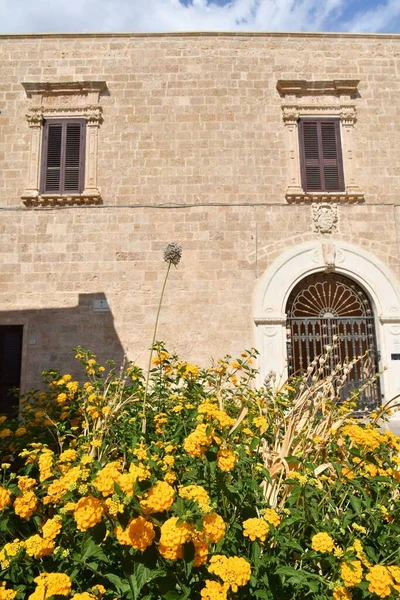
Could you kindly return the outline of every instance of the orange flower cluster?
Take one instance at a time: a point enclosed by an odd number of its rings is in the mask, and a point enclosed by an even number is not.
[[[209,580],[205,581],[206,586],[201,591],[201,600],[227,600],[227,594],[228,588],[225,584],[221,584],[215,581]]]
[[[263,543],[267,537],[270,530],[268,523],[264,519],[260,518],[251,518],[243,522],[243,535],[253,541],[258,539]]]
[[[2,582],[1,584],[0,582],[0,600],[13,600],[17,594],[17,591],[14,591],[10,589],[6,589],[6,582]]]
[[[312,541],[311,545],[312,549],[318,552],[325,553],[334,551],[334,542],[332,538],[327,533],[323,532],[319,532],[312,537]]]
[[[0,487],[0,511],[4,510],[10,503],[11,501],[11,492],[7,489],[1,486]]]
[[[29,519],[37,508],[38,501],[36,496],[33,491],[29,491],[22,494],[22,496],[16,498],[14,502],[14,509],[16,514],[22,518]]]
[[[179,491],[179,496],[182,498],[196,501],[198,504],[200,509],[203,513],[207,513],[211,511],[210,500],[209,496],[206,490],[202,486],[194,485],[187,486],[180,486]]]
[[[28,555],[36,559],[42,558],[51,554],[55,547],[55,543],[53,539],[47,538],[43,538],[37,534],[28,538],[25,542],[25,548]]]
[[[246,585],[250,579],[251,573],[251,568],[249,563],[244,558],[233,556],[235,557],[228,557],[221,555],[215,555],[211,557],[208,569],[209,572],[216,575],[221,578],[225,585],[234,592],[238,592],[238,587]]]
[[[74,518],[80,531],[85,531],[100,522],[105,512],[104,504],[98,499],[92,496],[87,496],[80,499],[76,505],[74,512]]]
[[[37,585],[36,590],[29,596],[28,600],[46,600],[54,595],[68,596],[71,592],[71,580],[66,574],[58,573],[42,573],[33,580]]]
[[[394,590],[399,593],[400,591],[400,567],[393,566],[391,567],[387,567],[379,565],[376,565],[371,567],[369,572],[365,578],[369,583],[368,589],[371,593],[375,594],[380,598],[385,598],[391,595]]]
[[[138,550],[143,551],[152,544],[155,534],[153,524],[148,520],[141,516],[131,519],[124,531],[120,526],[115,529],[115,534],[119,542],[123,545],[128,545]]]
[[[348,563],[342,563],[340,568],[341,576],[345,586],[349,588],[353,587],[361,582],[363,577],[361,561],[357,560],[353,560]]]
[[[217,459],[216,463],[218,468],[223,471],[228,472],[233,470],[235,466],[236,462],[236,458],[234,452],[229,449],[220,449],[217,454]]]
[[[235,421],[224,411],[219,409],[216,405],[209,401],[204,401],[198,408],[198,414],[201,415],[202,414],[206,416],[208,420],[213,420],[217,422],[221,428],[225,428],[232,427]]]
[[[175,499],[175,491],[166,481],[158,481],[146,494],[144,499],[140,503],[141,506],[146,514],[162,512],[169,510],[172,506]]]
[[[212,432],[210,426],[206,424],[199,424],[192,433],[189,434],[183,443],[184,450],[191,456],[196,458],[204,455],[204,454],[212,443]]]

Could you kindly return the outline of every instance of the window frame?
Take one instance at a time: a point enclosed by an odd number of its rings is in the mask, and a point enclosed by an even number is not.
[[[84,118],[79,118],[68,117],[64,118],[47,118],[43,120],[42,143],[39,192],[43,195],[49,194],[54,195],[56,194],[61,196],[75,194],[80,194],[84,191],[85,185],[86,151],[86,122]],[[67,140],[66,133],[68,124],[79,123],[81,127],[80,134],[79,163],[78,190],[65,190],[65,180],[66,166],[65,162],[66,154],[66,144]],[[60,168],[60,182],[59,189],[50,191],[46,190],[46,181],[48,158],[48,143],[49,127],[52,125],[62,125]]]
[[[365,202],[365,195],[358,182],[359,173],[356,161],[354,160],[357,141],[353,134],[357,120],[357,100],[360,96],[358,88],[360,81],[355,79],[312,80],[290,79],[279,79],[276,85],[277,91],[281,99],[282,118],[285,129],[283,139],[287,156],[287,183],[284,193],[286,202],[299,204],[317,202],[331,202],[343,204]],[[335,192],[329,191],[305,191],[302,186],[300,160],[300,148],[298,126],[298,120],[307,118],[328,120],[338,118],[340,122],[341,156],[344,179],[344,190]]]
[[[109,92],[105,81],[83,80],[85,81],[29,82],[21,82],[30,103],[26,116],[27,123],[30,130],[30,140],[28,148],[28,162],[26,186],[21,196],[25,206],[53,206],[102,204],[101,190],[98,185],[98,176],[97,172],[99,131],[103,121],[101,101],[101,96]],[[85,121],[85,144],[83,148],[81,157],[84,162],[84,168],[81,175],[80,192],[74,192],[68,189],[63,192],[43,192],[42,173],[42,158],[47,155],[43,147],[43,129],[45,121],[66,120],[79,120]]]
[[[298,120],[299,144],[300,172],[302,189],[307,193],[342,193],[346,191],[343,163],[343,152],[341,136],[341,129],[340,118],[336,117],[300,117]],[[318,163],[320,174],[321,185],[320,189],[313,188],[309,188],[307,180],[307,171],[306,173],[307,161],[305,151],[304,123],[314,122],[318,124],[325,123],[333,123],[335,130],[336,154],[336,162],[338,170],[338,189],[334,190],[327,190],[326,185],[325,176],[323,172],[324,162],[323,151],[321,130],[321,126],[318,127],[317,136],[318,134]]]

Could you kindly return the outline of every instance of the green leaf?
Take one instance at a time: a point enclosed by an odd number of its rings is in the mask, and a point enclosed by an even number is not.
[[[362,505],[360,499],[353,495],[350,495],[349,498],[350,503],[353,509],[357,515],[360,515],[362,511]]]
[[[267,600],[271,600],[271,595],[266,592],[261,590],[256,590],[258,591],[253,592],[256,598],[259,598]]]
[[[141,563],[135,563],[134,573],[131,577],[131,581],[133,585],[134,598],[136,600],[140,597],[140,592],[143,587],[147,582],[148,578],[148,569]]]
[[[252,544],[252,560],[256,568],[259,564],[259,559],[261,554],[261,550],[260,545],[257,541],[254,541]]]
[[[8,525],[9,519],[7,518],[2,518],[0,521],[0,531],[8,531]]]
[[[294,583],[299,583],[303,581],[304,579],[304,574],[303,574],[297,570],[292,567],[288,566],[283,566],[278,568],[275,572],[280,575],[282,575],[290,577],[291,581]]]
[[[104,562],[109,562],[109,561],[101,549],[96,545],[95,541],[91,538],[88,538],[84,544],[82,549],[81,562],[86,562],[90,558],[95,558],[99,560],[97,561]]]
[[[284,545],[288,548],[299,551],[299,552],[303,553],[303,547],[297,542],[292,540],[286,541],[285,539]]]
[[[110,574],[105,574],[105,578],[113,584],[116,588],[118,592],[122,592],[123,582],[120,577],[112,573],[108,573]]]

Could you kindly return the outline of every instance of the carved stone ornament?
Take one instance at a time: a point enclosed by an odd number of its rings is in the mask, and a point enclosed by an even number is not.
[[[26,118],[28,123],[30,127],[41,127],[41,126],[43,122],[43,107],[39,106],[37,107],[32,107],[26,115]]]
[[[77,204],[96,204],[101,203],[100,191],[97,186],[97,144],[98,130],[102,122],[102,108],[99,103],[101,94],[107,90],[105,81],[83,81],[79,82],[40,82],[34,83],[26,82],[22,83],[28,97],[33,101],[25,117],[31,130],[31,138],[29,159],[27,188],[21,196],[27,206],[47,206]],[[41,194],[39,185],[40,179],[41,147],[43,123],[45,119],[62,119],[64,118],[83,118],[86,122],[85,186],[82,194]]]
[[[336,249],[334,244],[322,244],[322,255],[324,264],[324,268],[325,272],[330,272],[334,271],[335,267],[336,259]]]
[[[312,214],[314,229],[315,232],[324,234],[329,233],[336,231],[336,227],[338,218],[337,204],[323,203],[312,203]]]

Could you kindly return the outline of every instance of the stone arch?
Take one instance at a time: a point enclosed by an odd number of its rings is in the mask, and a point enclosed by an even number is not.
[[[298,282],[308,275],[323,271],[332,271],[344,275],[358,283],[368,295],[374,312],[380,360],[379,367],[388,369],[382,375],[382,391],[385,402],[400,392],[400,286],[396,276],[383,262],[371,253],[354,244],[341,240],[330,239],[325,242],[320,239],[310,241],[291,248],[282,253],[263,274],[255,287],[253,299],[253,309],[255,345],[260,352],[260,377],[262,381],[271,369],[281,377],[286,377],[286,304],[291,291]]]

